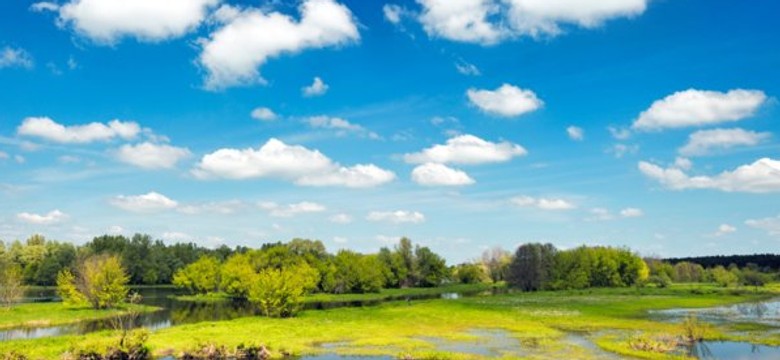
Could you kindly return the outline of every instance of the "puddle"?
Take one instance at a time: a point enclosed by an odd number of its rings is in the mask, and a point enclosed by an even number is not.
[[[780,347],[773,347],[753,344],[742,342],[726,342],[703,342],[695,344],[688,349],[690,356],[704,360],[773,360],[780,359]]]
[[[744,303],[727,306],[722,306],[709,308],[689,309],[674,309],[650,311],[651,317],[659,318],[665,320],[677,321],[683,319],[689,314],[695,314],[701,320],[718,324],[724,324],[738,322],[750,322],[763,324],[780,327],[780,299],[777,298],[761,302]]]

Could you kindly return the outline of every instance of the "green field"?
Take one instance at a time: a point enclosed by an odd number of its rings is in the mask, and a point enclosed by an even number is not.
[[[50,302],[48,303],[30,303],[22,304],[9,308],[0,308],[0,329],[4,329],[28,327],[41,327],[63,325],[75,323],[82,321],[103,319],[127,313],[129,310],[142,311],[142,312],[159,310],[157,308],[148,306],[131,305],[127,305],[117,309],[105,310],[96,310],[86,306],[74,307],[70,307],[57,302]]]
[[[469,331],[476,329],[504,329],[523,344],[534,348],[533,358],[557,358],[563,353],[586,359],[591,355],[587,349],[569,345],[564,341],[566,334],[582,334],[602,348],[619,354],[650,359],[680,358],[673,355],[637,350],[630,346],[627,339],[631,336],[651,337],[662,334],[680,334],[682,330],[679,324],[650,320],[646,312],[650,309],[685,308],[705,307],[764,299],[778,295],[776,287],[755,291],[751,289],[729,290],[702,285],[682,285],[667,289],[599,289],[576,291],[521,293],[464,298],[457,300],[436,300],[391,302],[378,306],[302,312],[297,318],[275,319],[252,317],[220,322],[209,322],[178,326],[153,332],[149,344],[156,354],[170,354],[208,344],[235,346],[242,344],[265,344],[277,356],[284,354],[316,354],[325,352],[401,356],[409,355],[415,358],[482,358],[473,354],[441,353],[428,338],[433,336],[454,341],[467,342],[475,340]],[[54,358],[66,351],[72,344],[109,342],[114,341],[114,335],[106,332],[81,336],[69,336],[47,339],[0,342],[0,353],[7,353],[13,350],[28,354],[35,358]],[[746,339],[763,344],[780,344],[780,335],[766,335],[766,327],[742,325],[740,329],[724,326],[710,326],[705,333],[708,339]],[[46,304],[54,318],[66,317],[70,310],[55,310],[56,304]],[[320,344],[337,343],[342,346],[324,349]]]

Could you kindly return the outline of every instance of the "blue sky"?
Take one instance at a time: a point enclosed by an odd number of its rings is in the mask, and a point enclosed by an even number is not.
[[[50,238],[82,243],[101,233],[147,233],[167,241],[193,241],[207,246],[246,245],[302,237],[321,239],[330,249],[347,248],[371,252],[405,235],[459,262],[475,257],[488,246],[512,249],[522,242],[543,241],[565,248],[586,244],[627,246],[646,255],[679,256],[727,253],[776,252],[780,238],[780,159],[777,130],[780,52],[777,1],[675,0],[575,1],[571,0],[265,1],[189,0],[169,1],[70,0],[58,2],[5,1],[0,6],[0,175],[0,240],[13,241],[39,232]]]

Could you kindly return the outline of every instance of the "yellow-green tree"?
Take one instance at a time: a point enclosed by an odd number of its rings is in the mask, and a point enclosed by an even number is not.
[[[9,307],[21,299],[24,293],[22,270],[18,265],[7,259],[0,252],[0,301],[5,307]]]
[[[58,275],[57,282],[58,291],[67,303],[81,303],[85,302],[96,309],[112,308],[124,302],[127,297],[128,289],[127,285],[129,278],[121,264],[120,260],[117,256],[100,255],[87,258],[78,265],[75,274],[66,269]]]
[[[257,276],[249,291],[248,300],[258,306],[263,315],[270,317],[290,317],[295,315],[301,308],[303,295],[315,288],[319,275],[316,270],[304,264],[281,269],[267,268],[261,271]]]
[[[221,266],[218,260],[211,256],[203,256],[195,262],[179,270],[174,274],[173,281],[173,285],[183,288],[187,288],[191,291],[199,293],[217,292],[220,288],[221,278]]]

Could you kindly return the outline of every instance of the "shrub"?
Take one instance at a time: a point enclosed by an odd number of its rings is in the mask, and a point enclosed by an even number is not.
[[[75,275],[66,270],[57,275],[57,284],[58,292],[67,303],[87,303],[95,309],[112,308],[124,302],[129,290],[127,284],[129,279],[117,256],[98,255],[85,259],[78,267]]]

